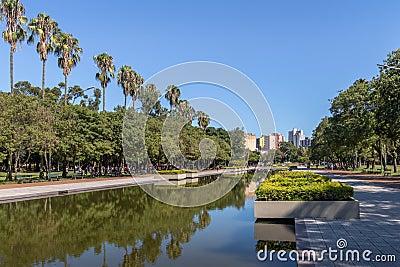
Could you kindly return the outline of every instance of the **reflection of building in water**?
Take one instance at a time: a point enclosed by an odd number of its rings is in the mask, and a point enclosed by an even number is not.
[[[250,199],[255,198],[256,194],[255,196],[255,191],[257,187],[257,184],[254,182],[250,182],[249,187],[248,185],[245,189],[245,195],[247,199]]]

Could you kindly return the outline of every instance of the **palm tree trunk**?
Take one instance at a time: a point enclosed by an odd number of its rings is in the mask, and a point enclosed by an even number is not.
[[[103,104],[102,102],[103,106],[103,113],[105,110],[105,98],[106,100],[105,93],[105,87],[103,87]]]
[[[68,76],[66,75],[64,75],[65,79],[64,84],[64,104],[67,105],[68,101],[67,93],[68,83],[67,85],[68,81]]]
[[[126,110],[127,101],[127,97],[128,96],[124,95],[124,106]]]
[[[14,88],[13,74],[14,64],[13,60],[14,62],[13,53],[14,55],[12,48],[10,48],[10,91],[12,96],[14,92],[13,88]]]
[[[45,97],[45,85],[46,69],[46,60],[43,60],[42,63],[42,98],[44,101]]]

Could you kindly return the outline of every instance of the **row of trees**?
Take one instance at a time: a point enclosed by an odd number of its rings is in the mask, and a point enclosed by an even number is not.
[[[126,112],[144,118],[145,136],[142,147],[134,147],[135,158],[144,158],[144,153],[147,149],[149,161],[134,162],[131,166],[138,170],[151,163],[155,166],[167,166],[177,161],[177,156],[167,157],[169,153],[178,153],[188,160],[194,161],[203,157],[203,167],[219,165],[227,165],[232,159],[232,141],[239,159],[245,159],[244,138],[244,130],[238,129],[228,132],[220,128],[208,127],[209,117],[203,112],[196,112],[187,100],[176,100],[177,104],[169,111],[162,107],[159,98],[160,92],[155,85],[149,85],[139,90],[138,99],[142,106],[138,109],[117,107],[111,112],[97,112],[98,102],[98,96],[93,102],[78,85],[71,90],[71,98],[65,101],[74,101],[81,98],[84,104],[88,98],[88,105],[65,105],[60,93],[61,89],[56,87],[47,91],[47,96],[45,102],[39,97],[40,89],[31,85],[27,82],[20,82],[15,85],[15,94],[0,93],[0,162],[3,162],[3,169],[7,169],[8,179],[12,179],[12,174],[24,169],[46,173],[50,172],[55,169],[63,169],[63,176],[67,176],[67,166],[97,166],[101,172],[103,166],[114,166],[123,167],[126,163],[124,158],[122,136]],[[165,141],[176,140],[178,146],[175,152],[167,151],[162,141],[162,132],[166,119],[180,118],[185,120],[182,128],[174,127],[178,132]],[[141,135],[137,132],[140,119],[132,122],[132,127],[125,126],[125,130],[132,136],[125,145],[129,148],[130,142],[136,143]],[[201,151],[202,140],[211,140],[215,151]],[[193,126],[193,119],[197,119],[198,127]],[[187,165],[181,167],[196,167]],[[155,99],[156,104],[152,104]]]
[[[36,42],[36,50],[42,63],[42,74],[41,97],[45,100],[46,90],[46,63],[50,54],[54,54],[58,60],[58,67],[62,69],[64,77],[63,87],[64,91],[63,101],[66,105],[70,96],[67,92],[72,89],[68,85],[68,78],[73,68],[80,62],[83,49],[80,47],[78,39],[69,33],[62,32],[57,22],[48,15],[44,13],[38,14],[36,17],[29,20],[25,15],[25,9],[22,3],[18,0],[2,0],[0,3],[0,20],[4,22],[5,28],[2,34],[3,39],[10,44],[10,91],[12,95],[15,91],[14,82],[14,54],[17,50],[17,46],[22,44],[26,40],[28,44],[32,44]],[[137,99],[138,89],[143,83],[143,78],[133,70],[130,66],[124,65],[117,72],[117,84],[122,87],[125,100],[124,106],[126,107],[127,96],[131,96],[133,101]],[[103,112],[105,109],[105,91],[108,85],[115,76],[114,58],[106,53],[101,53],[93,58],[99,70],[95,77],[99,82],[103,90]]]
[[[289,142],[281,142],[278,149],[276,150],[275,154],[275,158],[274,162],[277,163],[291,162],[295,162],[304,163],[309,162],[309,154],[310,152],[308,148],[301,147],[297,148],[293,143]]]
[[[380,69],[380,73],[370,81],[363,79],[358,80],[346,90],[342,91],[331,102],[331,116],[324,118],[314,131],[311,152],[312,159],[316,161],[329,161],[341,168],[358,168],[364,161],[370,167],[374,168],[377,163],[381,163],[385,170],[388,163],[394,164],[394,171],[397,172],[397,167],[400,137],[400,106],[399,102],[400,84],[400,50],[396,50],[390,53]]]

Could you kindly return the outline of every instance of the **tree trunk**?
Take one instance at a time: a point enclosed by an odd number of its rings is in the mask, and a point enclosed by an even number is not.
[[[45,166],[46,178],[50,180],[48,174],[49,174],[48,167],[49,166],[48,163],[47,154],[47,150],[45,150],[44,153]]]
[[[68,76],[66,75],[64,75],[65,80],[64,85],[64,104],[67,105],[68,101],[67,90],[68,86],[67,82],[68,84]]]
[[[67,165],[66,167],[67,163],[66,156],[65,156],[62,163],[62,177],[65,178],[67,177],[67,173],[66,169]]]
[[[12,181],[12,154],[13,153],[9,152],[8,163],[8,167],[6,180],[11,181]]]
[[[124,95],[124,106],[126,110],[127,102],[127,97],[128,96]]]
[[[388,146],[384,145],[384,148],[382,152],[383,152],[383,169],[380,171],[386,170],[387,166],[387,147]]]
[[[15,181],[18,174],[19,162],[20,160],[18,159],[20,159],[21,147],[15,154],[14,170],[14,172]]]
[[[42,156],[39,152],[40,160],[40,171],[39,175],[40,179],[43,179],[44,177],[44,173],[43,168],[44,170],[44,166],[43,159],[44,161],[43,156],[43,154]],[[44,156],[45,158],[45,155]]]
[[[105,98],[106,100],[105,91],[105,87],[103,87],[103,104],[102,102],[103,106],[103,113],[105,110]]]
[[[397,173],[397,159],[398,157],[396,149],[397,149],[395,141],[393,143],[393,161],[394,169],[394,173]]]
[[[45,97],[45,85],[46,69],[46,60],[43,60],[42,63],[42,98],[44,101]]]
[[[14,67],[14,60],[13,56],[14,54],[11,46],[10,51],[10,91],[12,96],[14,93],[14,83],[13,79],[14,79],[13,75]]]

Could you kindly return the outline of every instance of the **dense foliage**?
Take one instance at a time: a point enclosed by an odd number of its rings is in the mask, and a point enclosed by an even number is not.
[[[337,182],[332,182],[329,178],[310,172],[282,172],[273,175],[266,181],[260,185],[260,186],[256,191],[257,198],[260,199],[274,201],[302,201],[337,200],[348,200],[353,196],[354,192],[353,188],[351,186]]]
[[[119,106],[112,112],[98,112],[89,106],[64,104],[61,98],[53,95],[49,89],[46,101],[41,100],[38,94],[16,94],[0,93],[0,160],[3,164],[3,169],[16,172],[23,170],[48,172],[52,170],[63,170],[65,177],[67,168],[72,169],[79,164],[83,169],[87,166],[98,166],[101,175],[101,167],[117,166],[121,167],[125,166],[122,142],[123,119],[125,114],[125,109]],[[198,127],[186,124],[179,135],[179,151],[187,158],[191,160],[198,159],[201,155],[199,144],[205,138],[211,139],[216,147],[216,157],[206,162],[210,167],[218,165],[227,165],[231,157],[231,144],[229,135],[227,131],[210,127],[205,131]],[[149,116],[146,125],[145,148],[154,167],[167,168],[171,163],[165,155],[161,142],[161,134],[163,123],[167,116]],[[148,162],[140,162],[139,166],[135,165],[132,171],[144,169]],[[142,153],[143,151],[138,150],[137,153]],[[50,95],[54,99],[50,101]],[[238,130],[242,136],[242,131]]]
[[[210,117],[202,111],[196,111],[187,100],[180,99],[181,93],[177,85],[170,85],[165,89],[165,98],[170,102],[169,110],[161,105],[160,98],[162,94],[154,84],[143,85],[144,79],[129,66],[124,64],[117,72],[113,57],[105,52],[92,57],[99,71],[91,77],[98,80],[102,90],[94,87],[82,88],[78,85],[70,86],[68,79],[74,67],[80,62],[83,52],[78,39],[71,34],[63,32],[56,21],[46,14],[39,14],[28,22],[23,4],[18,0],[2,0],[0,4],[0,21],[4,22],[3,38],[10,46],[10,93],[0,93],[0,169],[7,170],[7,179],[12,180],[12,173],[26,170],[40,172],[42,177],[46,173],[62,170],[65,178],[68,169],[88,169],[88,165],[94,168],[97,175],[101,175],[110,170],[126,170],[127,161],[124,157],[122,140],[125,110],[140,120],[133,121],[127,128],[125,134],[131,142],[126,143],[133,159],[128,170],[138,172],[150,167],[171,168],[171,164],[177,167],[190,168],[186,160],[182,167],[178,164],[183,157],[191,161],[200,160],[198,165],[206,168],[230,163],[240,165],[247,165],[243,130],[235,129],[228,133],[226,130],[209,127]],[[14,66],[13,57],[17,44],[21,44],[27,38],[29,44],[36,42],[36,50],[42,63],[42,82],[41,87],[34,86],[27,81],[20,81],[14,84],[13,78]],[[166,119],[180,116],[186,120],[184,126],[173,130],[182,130],[167,137],[167,142],[177,142],[178,146],[167,152],[161,143],[162,130]],[[105,90],[115,77],[124,97],[124,108],[118,106],[112,111],[105,111]],[[46,87],[46,62],[51,54],[57,57],[57,64],[64,76],[64,81],[52,88]],[[205,149],[201,151],[204,146],[204,139],[216,150]],[[145,127],[145,140],[141,140],[140,132]],[[257,155],[252,155],[251,162],[257,162]],[[141,106],[136,109],[134,104],[137,99]],[[128,95],[132,101],[131,105],[127,106]],[[149,160],[139,160],[144,158],[147,151]],[[98,112],[101,103],[103,112]]]
[[[370,81],[363,79],[358,80],[346,90],[342,91],[331,102],[331,116],[324,118],[314,131],[311,152],[312,159],[316,162],[325,161],[344,169],[360,167],[364,162],[369,167],[375,168],[378,163],[382,164],[382,170],[386,169],[388,164],[394,164],[394,172],[397,172],[397,168],[400,138],[400,107],[399,103],[400,87],[400,49],[389,54],[380,69],[379,75]]]

